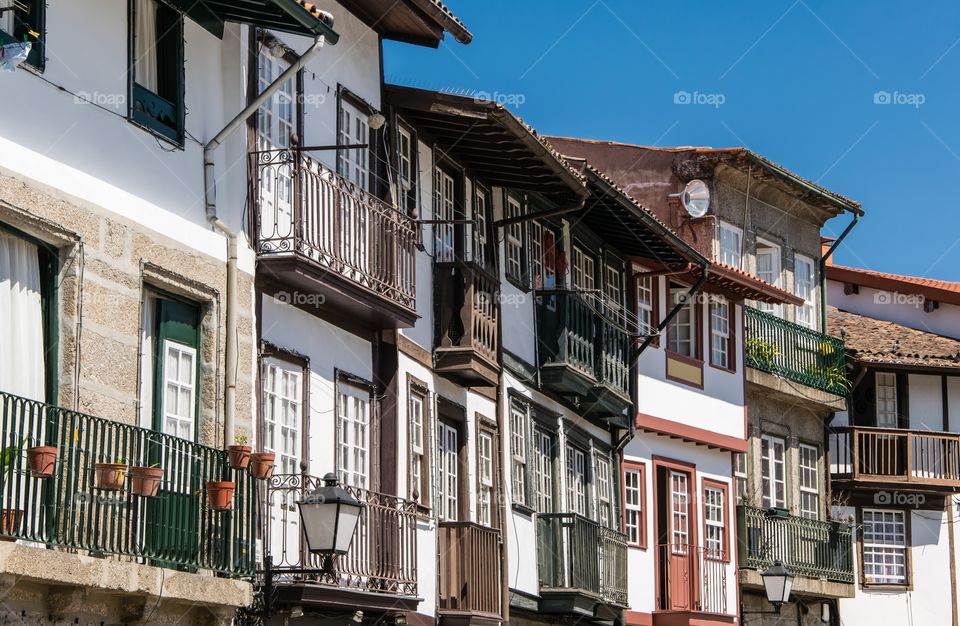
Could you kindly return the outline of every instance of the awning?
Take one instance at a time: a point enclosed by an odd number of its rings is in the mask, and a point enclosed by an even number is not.
[[[314,37],[322,35],[328,44],[336,44],[340,37],[333,29],[333,18],[329,13],[322,11],[316,6],[304,0],[166,0],[173,6],[179,9],[198,24],[219,38],[223,36],[225,21],[252,25],[277,31],[287,32]]]
[[[438,149],[479,179],[492,185],[542,194],[559,207],[576,206],[588,195],[583,180],[559,155],[530,128],[500,104],[487,100],[393,85],[387,85],[386,100],[429,141],[433,141]]]

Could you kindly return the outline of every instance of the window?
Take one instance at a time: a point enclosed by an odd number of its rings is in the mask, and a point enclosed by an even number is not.
[[[716,232],[717,248],[716,252],[719,262],[740,269],[742,264],[742,230],[730,224],[718,220]]]
[[[656,296],[655,287],[656,277],[643,277],[637,279],[637,306],[638,328],[639,334],[648,334],[654,332],[658,323],[655,317]]]
[[[338,141],[339,145],[359,145],[370,146],[370,131],[368,125],[368,115],[360,111],[358,107],[349,101],[341,94],[339,104]],[[337,149],[338,173],[349,181],[353,183],[360,189],[368,192],[371,188],[369,158],[371,151],[369,147],[356,147]]]
[[[514,222],[506,226],[505,259],[505,269],[506,277],[521,282],[524,272],[523,254],[524,238],[524,222]],[[523,212],[521,202],[512,196],[507,196],[505,215],[506,219],[516,218],[521,216]]]
[[[605,307],[610,318],[619,322],[623,317],[623,300],[622,273],[621,269],[607,263],[605,273],[604,291],[605,301]]]
[[[603,527],[608,528],[611,526],[612,513],[612,501],[611,492],[612,488],[611,479],[611,466],[609,458],[598,455],[596,458],[595,467],[598,510],[597,520]]]
[[[725,496],[726,492],[725,487],[718,485],[705,485],[703,490],[704,504],[704,546],[707,558],[722,560],[727,559],[726,518],[725,512],[726,500]]]
[[[762,280],[775,286],[780,287],[781,266],[780,257],[780,249],[779,247],[758,239],[756,254],[757,272],[757,277]],[[759,302],[757,307],[761,310],[772,313],[776,315],[780,315],[780,306],[774,304]]]
[[[646,548],[646,521],[644,509],[645,505],[645,466],[640,464],[634,465],[625,465],[623,474],[624,494],[624,531],[631,545]]]
[[[749,504],[748,499],[748,485],[747,462],[747,457],[746,453],[734,453],[733,457],[734,467],[734,473],[736,485],[736,493],[737,501],[741,503],[745,503]]]
[[[399,197],[399,203],[401,208],[406,210],[407,214],[412,216],[416,215],[418,198],[417,189],[417,179],[418,175],[417,164],[417,142],[413,133],[406,127],[398,124],[397,149],[397,157]]]
[[[875,376],[876,398],[876,421],[878,427],[898,427],[897,389],[897,379],[894,373],[877,372]]]
[[[409,444],[409,495],[411,499],[425,506],[430,506],[430,478],[429,463],[427,453],[429,446],[425,439],[429,431],[428,390],[422,385],[410,380],[408,386]]]
[[[510,423],[511,449],[512,501],[516,504],[527,505],[526,484],[526,465],[527,417],[526,408],[515,402],[511,403]]]
[[[41,247],[25,239],[0,229],[0,319],[4,320],[0,332],[0,390],[36,401],[46,401],[46,383],[45,348],[50,342],[45,336],[45,330],[50,328],[45,319],[45,312],[50,310],[49,302],[45,302],[44,285],[46,279],[43,260],[44,252]]]
[[[686,299],[686,289],[680,288],[670,288],[670,301],[671,307],[682,302],[683,306],[670,322],[667,329],[668,339],[668,349],[675,353],[695,358],[697,354],[696,341],[696,318],[693,302]]]
[[[183,143],[184,119],[184,43],[182,14],[165,3],[154,0],[130,0],[130,9],[133,13],[133,48],[131,52],[130,68],[132,98],[129,114],[133,121],[177,144]]]
[[[567,445],[566,450],[567,490],[567,507],[569,511],[582,515],[587,516],[587,494],[586,453],[578,448]]]
[[[259,167],[260,177],[259,192],[263,215],[261,220],[262,236],[268,238],[291,236],[293,232],[293,167],[291,163],[277,162],[269,166]],[[284,84],[270,99],[259,108],[257,118],[257,149],[264,151],[289,149],[295,129],[295,109],[294,84],[292,79]],[[278,78],[287,67],[285,62],[268,54],[259,55],[259,92],[263,91]]]
[[[554,451],[555,447],[553,433],[534,427],[534,452],[535,456],[534,475],[534,488],[536,492],[536,510],[540,513],[549,513],[554,511],[553,493],[554,489],[553,468]]]
[[[785,457],[785,439],[768,435],[762,435],[761,440],[762,462],[762,476],[763,490],[762,503],[764,508],[786,508]]]
[[[535,221],[530,223],[531,259],[531,270],[532,284],[535,289],[553,290],[558,286],[557,276],[558,270],[558,263],[562,253],[557,247],[557,234],[550,226]],[[554,310],[555,306],[553,299],[547,302],[547,306]]]
[[[905,517],[905,511],[868,509],[864,509],[862,523],[862,549],[864,582],[876,584],[907,584],[907,551]]]
[[[572,282],[574,290],[587,293],[592,294],[595,288],[595,263],[593,258],[587,254],[579,246],[573,246],[573,255]]]
[[[730,312],[731,306],[729,302],[723,299],[715,298],[710,302],[711,334],[711,363],[716,366],[727,369],[733,369],[734,350],[732,346],[734,334],[731,330],[730,325],[731,316]]]
[[[303,369],[299,367],[273,359],[265,359],[262,368],[262,413],[264,444],[265,451],[276,453],[277,472],[281,474],[300,474],[301,445]]]
[[[493,524],[493,508],[494,504],[493,491],[494,461],[494,435],[488,431],[481,430],[478,439],[478,520],[480,524],[489,527]]]
[[[819,476],[818,467],[819,451],[817,447],[804,444],[799,444],[800,516],[811,519],[819,519]]]
[[[443,221],[434,225],[435,239],[434,253],[436,262],[451,262],[455,260],[456,247],[455,242],[455,226],[452,222],[455,218],[455,182],[453,177],[439,167],[434,168],[434,203],[435,219]]]
[[[370,395],[369,390],[344,383],[338,383],[336,404],[338,413],[338,470],[342,484],[364,489],[370,489],[369,477],[370,431],[369,411]]]
[[[459,467],[459,459],[458,432],[457,427],[439,420],[437,430],[438,453],[437,466],[439,475],[437,496],[439,516],[441,520],[454,521],[459,518],[459,499],[458,495]]]
[[[488,237],[487,212],[488,208],[486,191],[475,187],[473,208],[474,220],[473,226],[474,230],[474,261],[482,267],[487,267],[488,261]]]
[[[794,271],[795,285],[794,294],[803,299],[804,303],[796,307],[796,323],[815,329],[817,325],[815,311],[815,285],[814,264],[810,258],[796,254]]]
[[[31,49],[26,62],[34,68],[43,71],[44,57],[45,0],[0,0],[0,45],[23,42],[25,39],[31,43]]]
[[[162,343],[163,364],[161,377],[163,393],[161,400],[163,421],[162,432],[184,439],[193,439],[196,426],[196,397],[197,351],[195,347],[184,345],[166,338]]]
[[[671,470],[670,475],[671,514],[670,521],[670,531],[671,550],[673,554],[680,555],[687,553],[689,541],[689,475],[685,473]]]

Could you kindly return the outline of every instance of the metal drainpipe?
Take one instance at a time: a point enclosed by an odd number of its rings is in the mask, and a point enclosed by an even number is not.
[[[320,50],[324,44],[323,36],[317,36],[310,48],[306,51],[285,71],[203,147],[205,202],[206,217],[209,223],[227,237],[227,251],[225,337],[224,359],[225,364],[224,417],[224,446],[228,443],[234,435],[236,407],[237,372],[238,366],[237,282],[238,234],[217,216],[214,151],[234,132],[239,128],[285,83],[296,75]],[[332,25],[334,19],[330,16],[325,20]]]
[[[819,278],[820,286],[821,324],[821,331],[827,333],[827,308],[826,295],[826,270],[827,262],[835,250],[857,223],[863,214],[861,210],[853,210],[853,219],[846,227],[820,260],[819,266],[820,274]]]

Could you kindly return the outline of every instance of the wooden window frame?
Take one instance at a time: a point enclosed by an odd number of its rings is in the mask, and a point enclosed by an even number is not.
[[[293,350],[287,349],[266,341],[261,341],[258,357],[257,388],[257,442],[265,442],[265,427],[263,397],[263,368],[267,359],[275,359],[301,369],[301,439],[300,443],[301,451],[301,468],[305,467],[305,471],[309,471],[309,448],[308,441],[309,437],[310,377],[310,361],[308,357]]]
[[[858,577],[861,589],[877,590],[906,591],[914,591],[914,578],[912,568],[912,515],[910,509],[900,509],[878,506],[857,506],[855,510],[856,518],[856,528],[860,530],[857,534],[857,560],[859,567],[859,573]],[[905,554],[905,573],[906,579],[904,583],[875,583],[866,581],[865,570],[865,565],[863,557],[864,531],[863,513],[865,509],[880,511],[894,511],[902,513],[904,517]]]
[[[431,393],[428,384],[407,373],[407,417],[406,421],[408,454],[407,463],[407,497],[417,502],[418,510],[425,513],[429,512],[432,504],[431,491],[433,473],[431,447],[433,428]],[[422,443],[420,485],[417,486],[419,498],[413,498],[412,471],[412,456],[413,452],[412,443],[412,400],[414,393],[422,397],[422,418],[421,431]]]
[[[151,91],[137,83],[134,69],[136,54],[135,34],[136,30],[136,0],[128,0],[128,55],[127,64],[128,72],[128,110],[127,117],[129,121],[157,137],[182,149],[185,143],[185,121],[186,111],[185,88],[185,14],[163,0],[156,0],[158,8],[163,7],[179,15],[175,32],[171,35],[177,42],[177,58],[170,62],[177,64],[176,79],[176,100],[170,103],[175,107],[174,116],[174,125],[170,126],[146,113],[145,106],[139,104],[145,97],[150,96],[166,100],[163,96]]]
[[[731,520],[735,519],[731,514],[731,509],[729,497],[729,484],[715,479],[702,478],[701,487],[701,504],[703,508],[702,521],[702,535],[704,554],[705,559],[727,563],[731,563],[730,544]],[[720,559],[709,556],[706,545],[708,524],[707,513],[707,504],[706,493],[708,489],[716,489],[722,493],[722,504],[721,508],[723,516],[721,550],[722,555]]]
[[[646,493],[647,466],[646,462],[627,460],[623,460],[621,470],[621,496],[623,504],[622,530],[628,539],[628,545],[646,551],[648,547],[648,536],[647,521],[648,505]],[[629,534],[627,524],[627,511],[636,509],[628,509],[626,497],[626,480],[625,476],[628,471],[638,473],[639,486],[639,503],[638,508],[639,525],[638,529],[639,539],[637,543],[629,543]]]
[[[334,472],[339,476],[341,471],[340,462],[340,419],[338,402],[340,394],[339,389],[341,385],[346,385],[367,390],[369,394],[369,411],[367,440],[368,444],[368,478],[366,490],[374,492],[380,492],[380,465],[379,458],[374,453],[380,446],[379,418],[374,394],[375,388],[371,381],[335,368],[334,383],[334,443],[335,447],[334,464]]]
[[[708,315],[709,325],[708,335],[709,337],[709,365],[716,369],[732,373],[736,373],[737,355],[737,344],[736,340],[737,334],[735,309],[736,311],[737,302],[724,298],[722,303],[717,301],[718,296],[712,296],[706,306]],[[719,304],[725,304],[727,307],[727,321],[728,329],[726,345],[727,351],[727,365],[725,366],[714,363],[713,354],[713,339],[714,335],[713,322],[713,318],[714,308]]]

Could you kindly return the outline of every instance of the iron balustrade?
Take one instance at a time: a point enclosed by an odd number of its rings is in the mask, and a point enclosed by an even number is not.
[[[845,583],[854,583],[853,546],[852,529],[847,523],[815,520],[754,507],[739,505],[737,511],[740,568],[764,570],[778,560],[794,575]]]
[[[960,434],[889,428],[861,427],[833,428],[830,435],[832,475],[833,479],[844,479],[886,482],[897,481],[913,484],[939,486],[951,489],[960,488]]]
[[[323,269],[333,272],[411,311],[415,309],[416,292],[415,277],[415,255],[420,233],[416,221],[305,154],[284,150],[252,152],[251,196],[256,206],[257,253],[264,256],[296,254],[307,258]]]
[[[538,555],[541,592],[576,590],[615,605],[627,606],[627,539],[623,533],[603,526],[596,522],[576,513],[545,513],[537,515],[538,525]]]
[[[271,563],[270,571],[279,582],[305,581],[330,586],[394,595],[415,596],[417,592],[417,503],[399,497],[344,485],[345,489],[364,504],[349,550],[346,554],[332,557],[333,573],[323,572],[323,556],[309,552],[296,503],[308,493],[324,485],[323,478],[300,474],[277,474],[268,481],[262,514],[267,522],[264,527],[264,546]]]
[[[625,326],[622,314],[612,310],[593,294],[564,290],[537,290],[538,329],[541,347],[540,354],[541,366],[566,365],[581,373],[599,385],[606,385],[625,396],[629,396],[629,355],[631,335]]]
[[[824,334],[751,307],[744,307],[746,330],[746,362],[748,366],[797,382],[804,385],[838,395],[846,395],[848,388],[845,363],[844,343],[841,339]]]
[[[445,611],[464,611],[498,618],[501,613],[501,537],[499,529],[491,528],[470,522],[439,522],[438,527],[440,544],[439,607],[441,614]]]
[[[0,536],[15,540],[24,540],[53,548],[98,555],[119,555],[136,558],[142,563],[187,570],[204,569],[244,578],[255,572],[256,505],[255,500],[256,481],[243,472],[231,471],[224,451],[151,430],[90,415],[0,392],[0,432],[3,438],[0,473]],[[157,465],[165,471],[156,497],[135,496],[128,488],[112,491],[96,488],[95,474],[96,463],[125,463],[128,467]],[[55,446],[58,452],[52,477],[42,479],[31,476],[25,460],[25,448],[39,445]],[[206,482],[228,480],[236,482],[232,509],[216,512],[207,505]]]
[[[711,549],[689,544],[659,544],[657,553],[658,563],[658,609],[666,611],[672,610],[693,611],[729,615],[728,606],[728,579],[729,555],[722,550]]]

